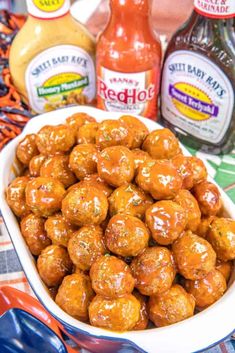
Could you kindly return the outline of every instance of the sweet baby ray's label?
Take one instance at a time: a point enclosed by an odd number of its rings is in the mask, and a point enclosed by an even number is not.
[[[62,45],[53,47],[42,52],[33,59],[28,66],[25,74],[26,86],[30,105],[35,112],[40,113],[51,110],[71,104],[86,104],[91,102],[95,96],[95,72],[93,60],[84,50],[78,47],[70,45]]]
[[[142,72],[134,73],[123,73],[110,70],[103,67],[98,67],[97,72],[97,104],[98,108],[109,111],[115,111],[127,114],[129,113],[141,115],[149,118],[156,119],[157,106],[158,86],[159,77],[157,69],[154,69]]]
[[[164,65],[162,81],[162,90],[161,94],[162,112],[163,117],[177,127],[188,133],[202,140],[215,143],[219,143],[223,138],[231,122],[234,100],[234,94],[232,85],[228,78],[218,66],[206,57],[189,51],[177,51],[169,55]]]

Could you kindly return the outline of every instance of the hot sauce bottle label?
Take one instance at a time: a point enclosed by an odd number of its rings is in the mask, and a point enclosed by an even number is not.
[[[215,143],[219,143],[223,138],[231,122],[234,100],[234,91],[231,83],[228,78],[220,68],[206,57],[189,51],[177,51],[169,55],[164,65],[163,71],[161,99],[162,99],[162,114],[164,118],[175,126],[188,133],[202,140]]]
[[[137,73],[123,73],[110,70],[100,66],[97,67],[97,107],[104,110],[111,111],[115,111],[125,113],[129,113],[141,115],[149,118],[156,119],[157,107],[157,101],[159,86],[159,70],[155,69]]]
[[[78,47],[70,45],[60,45],[45,50],[33,58],[27,67],[25,75],[26,87],[30,104],[33,110],[39,113],[52,110],[71,104],[82,104],[91,103],[95,97],[95,69],[93,61],[89,54],[82,49]]]
[[[235,16],[235,0],[194,0],[194,7],[195,9],[198,13],[207,17],[216,18],[218,19],[223,18],[231,18]]]
[[[27,0],[27,6],[29,14],[35,17],[43,19],[44,18],[54,18],[59,17],[63,15],[69,11],[70,5],[70,0]]]

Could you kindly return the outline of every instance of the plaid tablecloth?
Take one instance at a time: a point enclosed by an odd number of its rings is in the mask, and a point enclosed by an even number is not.
[[[0,286],[7,285],[11,286],[28,293],[29,294],[34,295],[25,276],[14,249],[8,234],[4,225],[0,217]],[[200,157],[206,158],[212,167],[211,172],[212,176],[224,189],[235,203],[235,149],[230,155],[220,156],[222,157],[202,154],[200,151],[190,150],[191,153]],[[206,351],[208,353],[230,353],[235,352],[235,342],[233,339],[229,339]]]

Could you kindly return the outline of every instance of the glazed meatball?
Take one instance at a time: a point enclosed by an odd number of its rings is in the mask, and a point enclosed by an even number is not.
[[[97,121],[92,117],[89,115],[85,113],[76,113],[66,119],[66,123],[71,129],[74,133],[76,135],[80,127],[87,124],[92,123]]]
[[[136,282],[135,287],[139,290],[141,294],[150,296],[151,295],[161,293],[165,291],[170,288],[172,284],[175,277],[175,267],[173,257],[171,251],[164,247],[153,246],[155,247],[146,248],[141,254],[134,258],[131,264],[131,270]]]
[[[162,201],[157,202],[147,209],[146,214],[146,223],[149,228],[151,232],[152,236],[157,243],[161,245],[168,245],[173,243],[179,236],[184,230],[186,225],[186,214],[183,208],[175,202],[173,201],[162,200]]]
[[[87,124],[80,127],[77,133],[77,143],[80,144],[95,144],[96,142],[96,135],[99,125],[98,123],[94,122]]]
[[[201,211],[203,215],[208,216],[216,215],[220,210],[222,205],[220,193],[217,187],[217,186],[212,183],[207,181],[202,181],[204,182],[199,183],[194,187],[193,192],[194,195],[198,202]]]
[[[136,186],[132,184],[127,184],[121,186],[115,190],[109,198],[109,212],[111,216],[112,216],[118,213],[123,213],[143,219],[147,209],[153,202],[152,198],[142,190]]]
[[[38,150],[36,143],[36,135],[34,134],[28,134],[30,135],[26,135],[22,141],[18,144],[16,151],[16,155],[19,161],[25,165],[29,165],[30,160],[39,153]]]
[[[226,281],[224,277],[218,270],[215,269],[210,272],[203,278],[198,280],[185,280],[185,286],[186,290],[194,297],[196,302],[196,306],[201,309],[207,307],[215,302],[223,295],[227,288]]]
[[[134,290],[133,295],[137,298],[140,303],[140,317],[138,321],[133,328],[133,330],[142,330],[146,329],[148,325],[149,319],[147,311],[147,302],[146,298],[148,298],[142,295],[136,290]]]
[[[215,265],[216,258],[216,254],[209,242],[202,238],[194,234],[190,230],[182,234],[173,244],[172,248],[175,261],[180,274],[187,279],[195,280],[200,279],[206,276],[210,271],[214,269]]]
[[[137,148],[138,149],[134,149],[130,152],[132,152],[134,158],[135,174],[137,174],[139,166],[143,165],[143,163],[149,160],[152,160],[148,153],[142,150]]]
[[[111,252],[117,255],[125,257],[132,256],[136,256],[148,246],[149,236],[149,231],[141,220],[135,217],[129,215],[123,214],[117,214],[111,218],[106,229],[105,233],[105,237],[106,245]]]
[[[101,227],[92,225],[90,226],[86,226],[82,227],[76,232],[73,235],[69,241],[68,246],[68,252],[71,259],[74,265],[78,268],[82,270],[89,270],[94,261],[100,256],[104,255],[106,253],[106,249],[104,243],[103,231]]]
[[[191,166],[193,175],[193,184],[195,185],[207,179],[207,170],[202,160],[194,156],[187,157],[187,158]]]
[[[124,331],[131,330],[135,326],[139,319],[140,315],[140,303],[132,294],[127,294],[119,298],[106,298],[100,295],[96,295],[92,301],[89,307],[89,316],[91,325],[111,330],[118,331]]]
[[[37,215],[46,217],[51,215],[57,211],[59,211],[61,207],[62,200],[65,194],[65,190],[63,184],[57,180],[52,178],[37,177],[28,182],[25,192],[26,196],[26,202],[30,209]]]
[[[66,312],[73,317],[81,321],[88,322],[88,308],[93,297],[94,297],[94,293],[91,286],[90,277],[82,273],[75,273],[65,277],[62,282],[60,286],[57,294],[55,300],[58,305]]]
[[[142,144],[149,132],[147,128],[144,123],[143,123],[138,119],[132,116],[128,115],[124,115],[120,117],[120,121],[125,123],[126,124],[133,135],[133,139],[132,146],[129,148],[139,148]]]
[[[62,212],[64,216],[67,220],[73,224],[80,226],[89,225],[98,225],[104,221],[107,215],[108,209],[108,202],[107,198],[102,191],[94,187],[91,186],[87,187],[80,187],[70,191],[62,201]]]
[[[35,156],[30,160],[29,165],[29,170],[30,174],[32,177],[36,177],[40,176],[40,171],[41,167],[45,161],[46,161],[47,157],[41,154]]]
[[[99,149],[103,150],[105,148],[113,146],[125,146],[129,148],[132,146],[133,140],[133,135],[131,131],[129,129],[127,125],[119,120],[105,120],[100,123],[96,134],[96,143]]]
[[[181,153],[181,151],[178,140],[175,136],[169,129],[165,128],[157,130],[155,130],[150,133],[146,138],[143,144],[142,148],[143,150],[148,152],[151,157],[155,159],[169,159],[180,153]]]
[[[100,178],[98,174],[91,174],[93,175],[88,175],[81,181],[70,188],[69,191],[75,188],[80,187],[89,187],[91,186],[96,188],[103,192],[106,197],[108,197],[112,194],[113,190],[102,178]]]
[[[181,188],[182,186],[182,178],[173,165],[170,161],[157,161],[153,167],[150,173],[150,182],[151,184],[150,193],[154,198],[158,200],[165,199],[170,199],[174,198]]]
[[[72,264],[66,249],[63,247],[56,245],[50,245],[42,251],[38,258],[37,262],[37,266],[39,274],[44,283],[49,287],[60,285],[64,277],[69,274],[72,270]]]
[[[41,129],[36,136],[36,141],[37,147],[40,153],[44,155],[54,155],[58,153],[63,153],[69,151],[75,142],[74,134],[68,126],[60,124],[62,125],[53,126],[47,125],[42,128]]]
[[[150,192],[151,188],[151,172],[154,165],[156,165],[157,162],[155,160],[151,159],[146,159],[146,161],[142,163],[141,164],[138,168],[137,172],[136,181],[137,185],[143,190],[147,192]]]
[[[97,169],[97,161],[98,151],[95,145],[91,144],[82,144],[74,147],[70,155],[69,161],[69,165],[72,171],[74,172],[78,179],[82,179],[88,175],[96,173]]]
[[[213,247],[217,255],[218,259],[223,261],[234,260],[235,258],[235,221],[231,219],[223,218],[215,218],[211,224],[207,235],[207,239]]]
[[[178,322],[186,319],[193,316],[194,312],[195,304],[195,300],[192,295],[186,292],[182,286],[175,284],[169,289],[163,293],[150,297],[149,306],[149,314],[150,318],[154,323],[158,327],[167,326]]]
[[[99,176],[109,184],[115,187],[118,187],[126,183],[130,183],[134,176],[134,161],[133,156],[131,152],[128,148],[121,146],[116,146],[110,147],[104,149],[98,156],[98,160],[97,167]]]
[[[46,231],[44,227],[45,219],[42,218],[33,214],[30,214],[23,218],[20,224],[21,232],[28,246],[31,253],[36,256],[40,255],[41,251],[45,248],[51,244],[51,242],[47,235]]]
[[[57,155],[50,157],[45,161],[41,167],[40,172],[40,176],[43,177],[51,177],[60,181],[64,186],[66,188],[75,183],[77,180],[75,176],[71,170],[70,170],[68,165],[69,161],[69,156],[63,155]]]
[[[170,199],[174,198],[181,188],[182,184],[182,178],[178,172],[176,168],[170,161],[166,160],[160,160],[162,161],[146,162],[139,168],[138,174],[136,180],[137,184],[141,187],[146,191],[150,192],[151,196],[155,199],[159,200],[164,199]]]
[[[86,184],[83,183],[83,179],[82,181],[80,181],[70,186],[66,191],[66,196],[69,192],[79,189],[81,187],[86,187]]]
[[[30,213],[30,209],[27,204],[26,201],[25,190],[30,178],[26,176],[20,176],[22,177],[18,177],[11,182],[6,191],[6,196],[7,202],[9,206],[16,216],[21,217],[23,217]]]
[[[192,167],[190,163],[188,158],[183,155],[179,154],[174,157],[173,156],[172,162],[177,169],[178,172],[181,176],[183,180],[182,187],[183,189],[187,189],[189,190],[193,187],[194,183]]]
[[[212,223],[215,218],[215,216],[210,216],[208,217],[202,217],[199,225],[196,231],[196,233],[197,235],[202,237],[205,238],[207,237],[207,234],[210,228],[211,223]]]
[[[67,247],[69,239],[71,238],[73,234],[76,230],[76,229],[77,228],[72,225],[64,218],[62,214],[58,213],[58,214],[51,216],[46,220],[45,224],[45,228],[48,236],[51,240],[53,244],[62,246]]]
[[[134,279],[132,276],[129,266],[123,261],[114,256],[106,255],[98,258],[92,265],[90,271],[90,275],[92,283],[92,287],[97,294],[102,295],[106,297],[114,298],[120,296],[131,293],[134,288]]]
[[[218,270],[224,277],[227,283],[229,281],[231,274],[233,266],[233,265],[232,261],[222,262],[224,261],[217,260],[216,263],[216,270]]]
[[[180,190],[176,196],[174,200],[177,203],[185,210],[186,214],[187,223],[186,224],[186,229],[189,230],[193,231],[193,232],[197,230],[201,220],[201,212],[198,204],[197,201],[191,193],[190,191],[186,190]]]

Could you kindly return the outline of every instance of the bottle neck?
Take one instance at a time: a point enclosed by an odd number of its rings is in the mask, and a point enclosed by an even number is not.
[[[128,21],[127,23],[133,24],[133,21],[135,21],[136,17],[141,18],[145,18],[149,16],[150,12],[150,4],[151,0],[110,0],[111,16],[112,17],[124,18],[128,17]]]
[[[66,14],[67,14],[70,8],[70,0],[26,0],[27,2],[27,7],[29,15],[41,19],[53,19],[64,16]]]
[[[226,19],[235,17],[235,0],[216,0],[218,1],[210,0],[194,0],[194,7],[195,11],[201,15],[209,18],[218,19]]]

